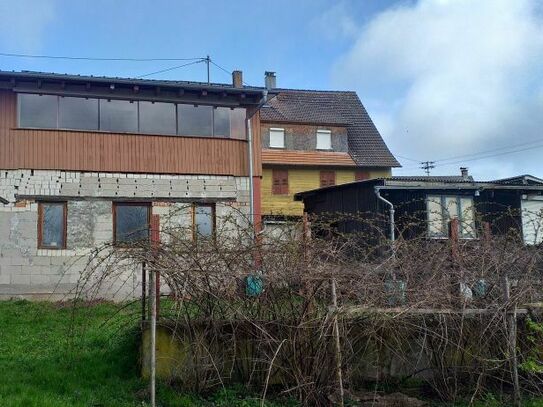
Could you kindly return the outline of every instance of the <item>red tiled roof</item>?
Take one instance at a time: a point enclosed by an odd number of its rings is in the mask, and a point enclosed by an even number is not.
[[[262,160],[263,164],[281,164],[315,166],[355,166],[357,165],[348,153],[342,152],[305,151],[282,150],[268,149],[262,149]]]

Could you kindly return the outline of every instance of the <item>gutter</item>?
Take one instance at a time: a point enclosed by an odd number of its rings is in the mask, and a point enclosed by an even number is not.
[[[380,190],[383,188],[380,186],[376,186],[374,189],[377,198],[389,206],[390,212],[390,218],[389,222],[390,226],[390,235],[391,245],[394,252],[395,232],[395,212],[394,205],[389,201],[380,195]]]

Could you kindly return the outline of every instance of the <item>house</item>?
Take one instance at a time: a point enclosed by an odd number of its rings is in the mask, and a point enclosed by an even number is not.
[[[267,89],[243,86],[241,71],[234,71],[232,84],[215,84],[191,82],[68,75],[33,72],[0,72],[0,237],[0,297],[23,296],[63,296],[75,287],[92,249],[109,242],[117,246],[148,236],[149,219],[152,214],[160,214],[164,220],[173,210],[182,212],[178,219],[191,227],[198,234],[213,235],[216,218],[230,214],[243,214],[257,224],[260,211],[250,177],[261,179],[260,153],[261,148],[259,107],[266,99]],[[137,291],[140,282],[136,278],[124,282],[126,291]],[[251,167],[249,160],[251,154],[254,158]]]
[[[261,108],[262,160],[262,172],[261,203],[263,219],[268,222],[286,217],[300,217],[303,213],[303,204],[292,199],[295,193],[322,187],[347,183],[357,180],[387,177],[391,175],[391,168],[400,166],[385,144],[374,124],[355,92],[282,89],[276,87],[276,77],[274,72],[266,72],[266,88],[278,93]]]
[[[367,226],[362,222],[357,222],[345,215],[363,216],[367,219],[379,219],[378,225],[382,235],[390,238],[390,227],[392,221],[396,235],[405,238],[426,237],[432,239],[443,239],[449,236],[449,221],[456,217],[459,221],[459,237],[466,239],[477,238],[481,232],[481,222],[489,222],[493,234],[517,233],[527,244],[540,244],[543,240],[543,180],[529,175],[485,182],[474,180],[463,167],[461,176],[396,176],[350,183],[342,185],[312,190],[295,194],[295,199],[303,203],[305,212],[311,215],[335,218],[334,226],[339,231],[348,233],[361,231]]]

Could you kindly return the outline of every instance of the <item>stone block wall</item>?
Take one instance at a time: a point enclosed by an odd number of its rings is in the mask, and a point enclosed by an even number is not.
[[[247,177],[100,173],[86,173],[59,171],[29,170],[1,170],[0,175],[0,196],[8,200],[8,204],[0,204],[0,298],[23,297],[28,298],[61,299],[71,296],[88,262],[93,250],[112,241],[113,235],[113,202],[118,201],[152,202],[152,213],[160,215],[162,227],[167,222],[176,222],[183,227],[191,227],[191,203],[215,203],[217,219],[231,215],[239,217],[241,222],[246,221],[249,197],[249,181]],[[61,200],[67,202],[67,247],[63,250],[38,249],[38,202],[40,201]],[[139,295],[141,272],[130,265],[127,269],[126,278],[119,282],[122,286],[120,291],[112,290],[103,295],[124,298],[132,293]]]

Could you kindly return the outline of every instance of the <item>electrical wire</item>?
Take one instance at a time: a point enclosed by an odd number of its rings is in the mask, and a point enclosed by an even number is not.
[[[180,65],[171,67],[157,71],[141,75],[136,77],[136,79],[140,79],[146,77],[162,73],[167,72],[181,68],[200,63],[204,62],[207,59],[203,59],[199,60]]]
[[[193,61],[197,60],[206,59],[201,57],[187,58],[124,58],[92,57],[68,56],[46,55],[25,54],[9,53],[1,53],[0,51],[0,56],[7,57],[27,58],[50,59],[78,60],[93,61],[119,61],[140,62],[163,61]]]

